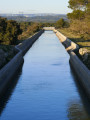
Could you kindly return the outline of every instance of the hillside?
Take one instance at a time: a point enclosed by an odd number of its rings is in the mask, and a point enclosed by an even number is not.
[[[48,23],[49,22],[53,23],[60,19],[60,18],[64,18],[66,20],[67,19],[66,15],[58,14],[53,14],[55,15],[52,14],[50,15],[40,15],[36,16],[38,15],[30,16],[23,15],[19,15],[15,16],[17,15],[13,16],[3,16],[5,17],[9,20],[15,20],[19,22],[23,21],[28,22],[44,22]]]

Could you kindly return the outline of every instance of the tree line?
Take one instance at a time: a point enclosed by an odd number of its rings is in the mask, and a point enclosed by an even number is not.
[[[15,45],[17,44],[28,37],[32,35],[36,32],[37,32],[45,26],[55,26],[54,23],[44,23],[30,22],[18,22],[14,20],[8,20],[5,18],[0,17],[0,44],[9,45]]]
[[[18,41],[22,39],[24,39],[30,36],[31,35],[32,35],[36,32],[37,32],[41,29],[42,25],[43,24],[38,23],[28,22],[18,22],[14,20],[8,20],[5,18],[0,17],[0,44],[9,45],[14,45],[18,44]]]
[[[42,29],[42,25],[40,23],[28,22],[20,22],[20,27],[22,31],[22,35],[21,33],[18,37],[19,40],[24,40],[28,37],[29,37],[34,34],[34,33],[40,31],[38,30]]]
[[[90,0],[69,0],[69,6],[68,7],[72,9],[72,13],[68,13],[67,15],[70,21],[70,29],[75,32],[80,34],[82,38],[83,37],[87,39],[87,37],[90,37]]]
[[[21,31],[20,26],[16,21],[12,20],[8,20],[5,18],[1,18],[0,16],[0,44],[6,44],[4,45],[15,44],[16,42],[19,34],[20,35],[22,33],[22,29]]]
[[[5,18],[1,18],[0,16],[0,44],[11,45],[15,45],[22,41],[18,41],[21,40],[23,40],[32,35],[36,32],[37,32],[44,27],[52,27],[50,26],[58,28],[64,27],[67,27],[68,26],[68,22],[66,21],[62,18],[55,23],[44,23],[28,22],[18,22],[14,20],[8,20]]]
[[[56,22],[56,28],[68,28],[68,30],[70,30],[73,34],[73,32],[78,34],[82,37],[81,38],[87,39],[85,40],[90,39],[90,0],[69,0],[69,6],[68,6],[71,10],[72,8],[72,13],[68,13],[67,15],[68,21],[66,21],[62,18]]]

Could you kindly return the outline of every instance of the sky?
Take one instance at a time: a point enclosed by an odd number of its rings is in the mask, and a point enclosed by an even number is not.
[[[68,5],[68,1],[70,0],[0,0],[0,13],[13,13],[11,14],[18,13],[23,13],[21,12],[26,13],[31,13],[29,14],[34,13],[52,13],[63,14],[67,14],[67,13],[72,11],[67,7]]]

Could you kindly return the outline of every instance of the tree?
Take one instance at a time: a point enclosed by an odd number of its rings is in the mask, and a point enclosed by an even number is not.
[[[63,18],[62,18],[56,22],[56,26],[57,28],[61,28],[64,27],[65,22]]]
[[[5,18],[1,18],[0,16],[0,44],[3,40],[3,36],[4,36],[6,31],[7,23]]]
[[[78,19],[78,16],[83,17],[81,16],[90,15],[90,0],[69,0],[69,6],[67,6],[73,10],[73,12],[67,15],[70,17],[70,15],[73,19],[73,16],[77,15],[76,16]]]
[[[13,20],[9,20],[8,22],[8,20],[4,18],[0,18],[0,43],[3,44],[8,44],[6,45],[12,44],[16,44],[18,37],[18,35],[20,35],[22,31],[21,32],[20,26],[17,22]]]
[[[89,36],[90,34],[90,0],[69,0],[69,6],[67,6],[73,10],[73,12],[72,13],[68,13],[67,15],[70,20],[70,29],[74,31],[75,32],[79,33],[81,36],[86,37],[84,36]]]
[[[7,25],[5,39],[8,41],[9,41],[10,44],[16,44],[18,38],[18,34],[19,36],[22,32],[20,28],[20,26],[17,22],[13,20],[9,20],[8,22],[7,20]],[[6,39],[6,38],[7,38],[8,39]]]
[[[86,9],[86,7],[89,2],[89,0],[69,0],[69,6],[68,7],[74,10],[80,9],[84,9],[82,10]]]
[[[85,12],[84,12],[80,10],[75,10],[71,13],[68,13],[67,16],[69,19],[76,19],[81,20],[85,18]]]

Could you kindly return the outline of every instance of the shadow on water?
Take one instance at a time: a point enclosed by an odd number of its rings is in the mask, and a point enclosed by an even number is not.
[[[80,84],[80,83],[77,76],[74,71],[71,65],[70,64],[70,69],[71,67],[70,71],[74,79],[75,85],[76,83],[77,90],[79,94],[81,99],[81,101],[80,100],[74,100],[74,99],[69,102],[68,107],[68,118],[71,120],[90,120],[90,101],[83,88]],[[82,106],[81,102],[82,101],[83,105]]]
[[[6,89],[2,95],[0,95],[0,117],[3,111],[6,106],[6,104],[7,104],[9,99],[10,99],[11,96],[14,91],[19,79],[22,73],[22,70],[23,64],[22,64],[13,77],[11,81],[7,84],[7,88]]]

